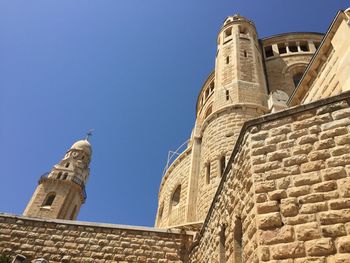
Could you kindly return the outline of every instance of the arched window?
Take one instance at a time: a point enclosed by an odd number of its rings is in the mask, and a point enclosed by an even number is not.
[[[210,182],[210,171],[211,167],[210,166],[210,162],[208,162],[206,166],[206,183],[209,184]]]
[[[224,172],[226,163],[226,159],[225,155],[221,157],[219,161],[220,172],[220,176],[222,176]]]
[[[242,252],[242,240],[243,234],[242,227],[242,223],[240,218],[236,218],[234,225],[234,262],[237,263],[241,263],[243,262],[242,257],[243,253]]]
[[[67,179],[68,175],[68,173],[66,173],[64,174],[62,179],[65,180]]]
[[[209,106],[207,110],[206,109],[205,118],[207,118],[212,112],[212,106],[213,105]]]
[[[224,36],[227,37],[232,35],[232,27],[227,29],[226,28]]]
[[[57,176],[57,179],[61,179],[62,173],[63,172],[59,172]]]
[[[77,205],[75,205],[72,211],[70,218],[70,220],[74,220],[77,209]]]
[[[67,163],[66,163],[65,167],[68,168],[70,164],[69,162]]]
[[[45,207],[50,207],[52,205],[56,195],[55,193],[52,193],[48,194],[42,206]]]
[[[179,185],[174,192],[171,199],[171,205],[174,206],[178,205],[180,201],[181,189],[181,185]]]
[[[303,74],[304,73],[300,72],[295,74],[294,73],[293,78],[294,85],[296,88],[302,78]]]
[[[248,32],[247,28],[243,26],[239,26],[239,30],[240,34],[247,34]]]

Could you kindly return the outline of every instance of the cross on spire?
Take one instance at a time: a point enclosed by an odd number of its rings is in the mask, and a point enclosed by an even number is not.
[[[89,139],[93,134],[91,133],[95,130],[91,129],[87,131],[89,132],[86,133],[86,137],[85,140],[89,141]]]

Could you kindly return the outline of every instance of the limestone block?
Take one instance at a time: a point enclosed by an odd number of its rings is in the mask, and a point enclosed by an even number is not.
[[[335,146],[335,142],[333,138],[329,138],[327,139],[321,140],[314,143],[314,146],[316,150],[318,150],[329,149]]]
[[[337,239],[337,248],[339,252],[344,253],[350,253],[350,236],[344,236]]]
[[[333,224],[335,225],[322,226],[321,229],[322,233],[324,237],[335,237],[342,236],[346,235],[346,230],[344,224]]]
[[[280,209],[281,209],[281,213],[284,217],[288,217],[295,216],[298,214],[298,208],[297,199],[295,198],[289,198],[281,200]]]
[[[335,255],[335,263],[350,263],[350,253],[348,254],[339,254]]]
[[[335,252],[335,248],[333,242],[331,238],[322,238],[320,239],[313,240],[307,241],[305,243],[305,247],[308,255],[313,256],[321,256],[333,254]]]
[[[328,150],[317,150],[319,151],[314,151],[309,153],[308,156],[309,160],[311,161],[324,160],[330,157],[331,157],[331,155]]]
[[[332,113],[332,116],[334,120],[337,120],[345,118],[350,118],[350,108],[345,108],[340,110],[339,110]]]
[[[350,134],[346,134],[344,135],[335,137],[334,139],[336,144],[339,145],[343,145],[350,144]]]
[[[338,185],[338,188],[341,196],[344,197],[350,197],[350,178],[345,178],[337,181]]]
[[[339,223],[349,222],[350,220],[350,209],[345,209],[341,210],[332,210],[325,212],[319,213],[319,219],[321,224],[323,225],[327,225]]]
[[[348,129],[345,127],[339,127],[337,128],[325,131],[321,133],[320,134],[320,139],[322,140],[330,138],[334,138],[336,136],[345,135],[343,134],[348,134]]]
[[[326,261],[325,257],[308,257],[306,258],[299,258],[294,260],[294,263],[326,263]]]
[[[270,250],[272,258],[276,259],[296,258],[305,256],[305,249],[303,243],[304,242],[291,242],[293,243],[282,244],[271,246]]]
[[[268,201],[270,202],[266,202],[258,204],[257,205],[257,212],[260,214],[264,214],[268,213],[275,212],[279,211],[279,204],[275,201]]]
[[[297,142],[299,145],[310,144],[311,144],[317,141],[318,141],[318,136],[315,134],[311,134],[302,136],[298,139],[297,138]]]
[[[266,181],[262,182],[257,182],[255,185],[255,192],[258,193],[265,193],[271,191],[276,190],[275,182],[273,181]]]
[[[317,170],[316,172],[312,172],[301,174],[294,176],[293,175],[294,184],[295,186],[312,185],[321,182],[321,177],[319,172]]]
[[[315,222],[312,223],[304,224],[296,226],[295,231],[296,229],[296,236],[298,240],[304,241],[309,240],[316,239],[321,237],[320,231],[317,223]]]
[[[280,214],[281,213],[269,213],[271,214],[258,215],[257,218],[257,224],[259,229],[267,229],[271,228],[278,227],[282,226],[282,220]]]
[[[288,188],[287,190],[288,196],[293,197],[297,197],[305,195],[309,193],[310,191],[310,186],[306,185],[303,186],[295,187]]]
[[[301,164],[301,171],[304,173],[315,171],[318,171],[326,167],[323,160],[319,160],[321,161],[317,161],[309,162]],[[350,160],[349,161],[350,163]]]
[[[281,243],[285,243],[290,242],[294,240],[294,234],[293,227],[287,225],[280,228],[278,228],[271,230],[264,230],[266,231],[259,230],[259,243],[263,245],[269,245]]]
[[[312,188],[315,192],[327,192],[332,191],[337,189],[337,186],[336,181],[325,181],[327,182],[323,182],[313,185]]]
[[[308,162],[308,159],[306,154],[302,154],[300,155],[295,155],[288,158],[285,158],[283,161],[284,166],[286,167],[296,165],[300,165],[300,164]]]

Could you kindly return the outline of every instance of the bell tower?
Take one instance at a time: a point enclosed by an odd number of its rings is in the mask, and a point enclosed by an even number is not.
[[[39,183],[34,193],[23,214],[24,216],[34,217],[58,219],[75,220],[80,210],[81,205],[85,202],[86,198],[85,186],[89,176],[89,164],[91,159],[92,151],[91,146],[87,139],[78,141],[72,145],[63,158],[58,164],[56,164],[48,174],[41,176]]]

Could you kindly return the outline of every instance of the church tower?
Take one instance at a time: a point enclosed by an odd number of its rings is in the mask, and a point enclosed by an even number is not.
[[[85,202],[86,198],[85,186],[89,176],[89,164],[91,159],[92,151],[91,146],[87,139],[78,141],[72,145],[62,160],[52,168],[51,172],[41,177],[38,185],[34,193],[23,214],[24,216],[34,217],[58,219],[75,220],[79,212],[81,205]]]

